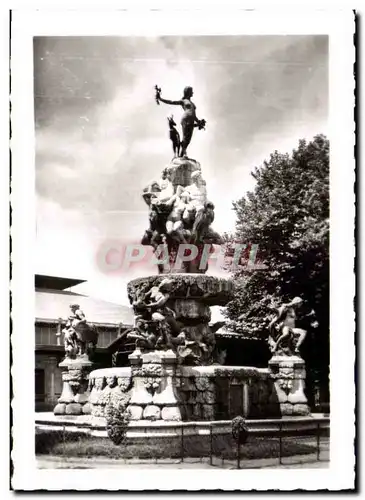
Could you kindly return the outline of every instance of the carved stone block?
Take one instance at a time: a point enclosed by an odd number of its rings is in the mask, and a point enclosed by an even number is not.
[[[70,403],[66,405],[66,412],[64,412],[68,415],[81,415],[82,413],[82,405],[78,403]]]
[[[164,421],[181,421],[181,413],[178,407],[164,407],[161,412],[161,416]]]
[[[288,416],[293,414],[293,405],[290,403],[281,403],[280,406],[281,415],[284,416]]]
[[[150,420],[157,420],[161,418],[161,411],[159,407],[155,405],[147,405],[143,411],[143,419]]]
[[[304,416],[310,414],[310,410],[307,404],[293,404],[293,408],[292,411],[293,415],[302,415]]]
[[[64,403],[58,403],[55,407],[53,411],[54,414],[57,415],[62,415],[66,413],[66,404]]]
[[[204,404],[203,406],[202,404],[203,416],[203,420],[214,420],[214,405],[210,404]]]
[[[309,408],[307,404],[307,399],[304,392],[305,386],[305,364],[303,360],[297,356],[274,356],[269,363],[269,368],[275,389],[275,394],[280,405],[282,415],[289,415],[293,414],[295,405],[299,405],[297,414],[309,414]],[[270,399],[274,399],[272,396]]]
[[[88,394],[86,393],[77,393],[74,398],[74,402],[77,403],[84,404],[88,402]]]
[[[82,406],[82,410],[83,414],[87,414],[87,415],[91,414],[92,409],[92,405],[91,404],[87,402],[87,403]]]
[[[208,390],[203,393],[204,395],[204,401],[209,404],[211,404],[215,403],[215,392],[213,391]]]
[[[140,420],[142,417],[143,412],[143,408],[140,406],[134,405],[132,405],[128,407],[128,412],[129,410],[131,420],[136,421],[136,420]]]

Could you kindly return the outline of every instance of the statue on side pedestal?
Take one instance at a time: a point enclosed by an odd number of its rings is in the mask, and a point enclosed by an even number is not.
[[[66,358],[75,358],[81,356],[88,356],[96,347],[98,335],[96,330],[87,323],[85,315],[78,304],[71,304],[70,306],[71,312],[66,322],[66,327],[61,331],[64,335],[64,343]]]
[[[282,355],[287,356],[298,355],[300,352],[300,348],[306,337],[307,331],[301,328],[296,327],[297,311],[303,306],[303,300],[299,297],[295,297],[291,302],[283,304],[278,308],[277,315],[270,323],[269,328],[270,335],[269,342],[271,350],[275,355]],[[309,317],[314,316],[314,310],[304,316],[305,317]],[[316,328],[316,322],[312,322],[311,325]]]
[[[78,304],[70,304],[71,312],[67,319],[65,327],[62,331],[64,337],[65,357],[58,366],[63,369],[62,377],[63,383],[62,393],[54,409],[54,413],[60,415],[66,414],[73,415],[90,414],[91,408],[88,402],[88,375],[93,364],[89,357],[94,351],[97,345],[98,335],[96,328],[87,323],[85,315]]]

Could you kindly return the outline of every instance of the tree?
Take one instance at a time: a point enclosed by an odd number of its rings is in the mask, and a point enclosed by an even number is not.
[[[256,181],[255,189],[233,204],[237,216],[235,241],[258,245],[258,256],[260,261],[266,265],[264,270],[252,270],[242,267],[233,274],[236,286],[235,298],[228,305],[226,313],[236,331],[242,332],[245,336],[266,338],[268,334],[267,327],[276,307],[284,301],[288,301],[297,296],[303,297],[308,310],[314,309],[319,326],[315,329],[309,327],[307,340],[303,346],[303,357],[308,358],[314,378],[326,377],[329,360],[329,141],[324,135],[318,135],[308,143],[304,140],[299,141],[299,147],[289,155],[275,151],[261,167],[256,168],[252,174]]]

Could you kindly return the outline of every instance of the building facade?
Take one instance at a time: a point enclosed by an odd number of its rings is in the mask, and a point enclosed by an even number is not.
[[[115,340],[129,330],[133,322],[133,316],[131,308],[82,295],[68,290],[85,281],[52,276],[36,275],[35,280],[36,309],[35,320],[35,407],[36,411],[51,411],[57,402],[62,390],[62,371],[58,366],[64,357],[63,339],[61,333],[70,311],[69,306],[74,303],[78,303],[85,314],[87,321],[95,326],[98,332],[98,345],[94,357],[95,368],[111,366],[112,362],[112,349],[109,347],[114,345]]]

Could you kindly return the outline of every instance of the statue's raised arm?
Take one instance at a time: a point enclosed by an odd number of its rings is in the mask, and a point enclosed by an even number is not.
[[[165,99],[161,97],[161,88],[159,88],[156,84],[155,88],[156,92],[155,100],[156,98],[156,103],[158,104],[161,102],[171,105],[183,105],[182,100],[177,100],[177,101]]]

